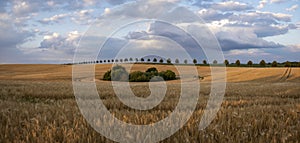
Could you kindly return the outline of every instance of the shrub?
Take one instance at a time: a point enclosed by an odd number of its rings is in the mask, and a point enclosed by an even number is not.
[[[169,70],[165,71],[163,71],[158,74],[160,76],[165,80],[172,80],[176,79],[176,75],[173,71]]]
[[[137,71],[130,73],[129,77],[129,81],[132,82],[146,82],[150,80],[146,75],[146,74],[140,71]]]
[[[128,74],[125,68],[121,66],[117,65],[118,66],[115,66],[112,68],[113,69],[108,71],[104,74],[103,79],[104,80],[120,81],[128,81]]]
[[[150,67],[152,68],[149,68],[145,71],[151,73],[152,72],[156,72],[157,74],[158,70],[154,67]]]
[[[133,72],[128,75],[128,74],[125,68],[121,66],[118,65],[114,67],[110,70],[105,73],[103,77],[103,80],[122,81],[128,81],[128,78],[130,82],[142,82],[157,81],[168,80],[172,80],[176,79],[176,74],[172,71],[170,70],[159,72],[158,71],[155,67],[152,67],[146,70],[146,72],[137,71]]]
[[[111,70],[110,70],[106,72],[103,77],[103,80],[111,80]]]

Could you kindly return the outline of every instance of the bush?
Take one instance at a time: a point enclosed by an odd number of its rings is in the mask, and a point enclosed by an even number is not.
[[[155,72],[153,73],[158,73],[158,70],[154,67],[150,68],[145,71],[148,73]]]
[[[103,80],[111,80],[111,70],[110,70],[106,72],[103,77]]]
[[[103,79],[104,80],[120,81],[128,81],[128,74],[125,68],[121,66],[117,65],[118,66],[115,66],[112,68],[113,69],[108,71],[104,74]]]
[[[131,73],[130,73],[129,77],[129,81],[132,82],[146,82],[150,80],[149,77],[146,76],[146,74],[140,71],[136,71]]]
[[[121,66],[118,65],[114,67],[113,66],[112,70],[107,71],[104,75],[103,78],[103,80],[122,81],[128,81],[128,78],[130,82],[144,82],[155,81],[172,80],[176,79],[176,75],[173,71],[169,70],[160,72],[159,73],[157,69],[153,67],[146,70],[146,72],[137,71],[133,72],[128,75],[128,74],[125,68]]]
[[[158,74],[160,76],[165,80],[172,80],[176,79],[176,75],[173,71],[169,70],[165,71],[163,71]]]

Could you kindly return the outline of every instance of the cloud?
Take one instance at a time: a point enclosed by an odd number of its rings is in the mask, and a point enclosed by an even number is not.
[[[261,9],[265,7],[265,6],[268,2],[268,0],[260,0],[259,3],[260,4],[256,7],[259,9]]]
[[[270,0],[271,3],[281,3],[288,2],[290,0]]]
[[[233,13],[221,13],[214,9],[210,9],[212,8],[208,9],[203,9],[198,12],[199,16],[203,19],[208,22],[213,21],[218,21],[220,20],[229,18],[232,14],[233,16]]]
[[[251,49],[270,48],[277,48],[284,47],[283,45],[277,44],[273,42],[269,42],[258,37],[257,36],[254,31],[253,31],[249,29],[248,30],[243,28],[230,28],[225,30],[223,29],[217,32],[216,31],[216,36],[221,46],[224,51],[227,51],[235,49]]]
[[[1,16],[0,23],[0,33],[2,33],[0,36],[0,48],[5,48],[9,47],[11,48],[15,47],[20,44],[24,43],[29,37],[33,36],[33,33],[29,32],[31,31],[17,29],[13,24],[14,23],[14,19],[9,15],[5,13],[0,13],[0,18]]]
[[[86,9],[84,10],[75,11],[72,15],[71,18],[71,20],[78,24],[84,24],[82,25],[89,24],[96,18],[92,16],[92,13],[95,11],[92,9]]]
[[[298,4],[296,4],[292,6],[291,7],[286,9],[288,11],[296,11],[298,8]]]
[[[58,23],[62,20],[69,16],[69,14],[57,14],[49,18],[45,18],[41,20],[39,20],[40,23],[45,24],[51,24]]]
[[[224,2],[223,2],[212,4],[210,8],[211,8],[222,11],[243,11],[251,9],[252,9],[254,8],[250,5],[243,3],[232,1],[226,1]]]
[[[71,31],[73,32],[69,32],[67,36],[62,36],[58,33],[53,33],[50,35],[46,35],[38,48],[49,51],[58,51],[66,53],[73,54],[76,47],[77,47],[79,40],[79,39],[81,35],[77,32],[79,31]]]
[[[289,51],[294,52],[300,52],[300,44],[296,45],[289,45],[287,46]]]

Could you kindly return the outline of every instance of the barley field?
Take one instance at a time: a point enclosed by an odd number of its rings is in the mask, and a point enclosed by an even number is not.
[[[208,127],[204,130],[198,130],[198,126],[206,106],[210,91],[211,81],[210,68],[199,66],[198,69],[199,74],[205,78],[199,82],[201,90],[197,106],[195,111],[187,123],[180,130],[170,137],[160,142],[176,143],[189,142],[300,142],[300,68],[241,68],[233,67],[227,68],[227,76],[226,93],[220,109],[216,117]],[[113,142],[95,131],[88,123],[82,115],[78,107],[73,93],[72,80],[72,65],[0,65],[0,142],[77,142]],[[101,80],[102,75],[112,66],[108,64],[104,65],[96,65],[95,72],[96,70],[95,80],[100,97],[107,108],[115,117],[125,122],[134,124],[143,125],[154,123],[166,117],[173,111],[177,104],[180,96],[180,80],[167,81],[167,91],[164,99],[158,106],[148,111],[138,111],[131,109],[125,105],[118,99],[113,90],[111,82]],[[147,97],[150,93],[148,83],[131,83],[131,87],[136,96]],[[165,70],[169,69],[173,70],[178,74],[174,66],[168,65],[158,65],[138,64],[133,66],[132,71],[139,70],[143,71],[150,67],[155,67],[159,70]]]

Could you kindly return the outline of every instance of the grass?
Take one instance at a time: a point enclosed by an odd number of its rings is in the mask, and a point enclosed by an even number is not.
[[[200,72],[207,77],[201,83],[201,89],[198,104],[194,113],[186,125],[176,133],[162,142],[278,142],[299,142],[300,130],[300,102],[299,71],[293,68],[291,76],[283,81],[279,79],[284,75],[285,69],[281,68],[268,69],[242,68],[227,68],[228,81],[225,97],[220,110],[214,120],[205,130],[199,131],[198,126],[206,104],[210,90],[210,80],[209,69],[206,67],[198,67]],[[71,79],[71,66],[53,65],[27,65],[22,68],[23,64],[16,67],[13,65],[0,66],[0,111],[0,142],[113,142],[99,134],[85,121],[78,108],[73,93]],[[156,122],[168,116],[174,109],[178,101],[180,90],[180,86],[179,81],[171,81],[167,83],[168,88],[167,93],[161,104],[154,108],[148,111],[138,111],[131,109],[120,102],[114,93],[110,82],[104,81],[96,81],[97,85],[97,89],[102,91],[99,96],[109,110],[117,118],[126,122],[136,124],[147,124]],[[147,83],[132,83],[131,88],[137,96],[143,97],[147,97],[150,93]],[[100,77],[109,67],[109,65],[96,66],[97,73],[95,77]],[[132,70],[142,70],[154,65],[138,65]],[[158,70],[172,69],[172,66],[167,65],[165,66],[158,66]],[[27,71],[22,73],[22,69]]]

